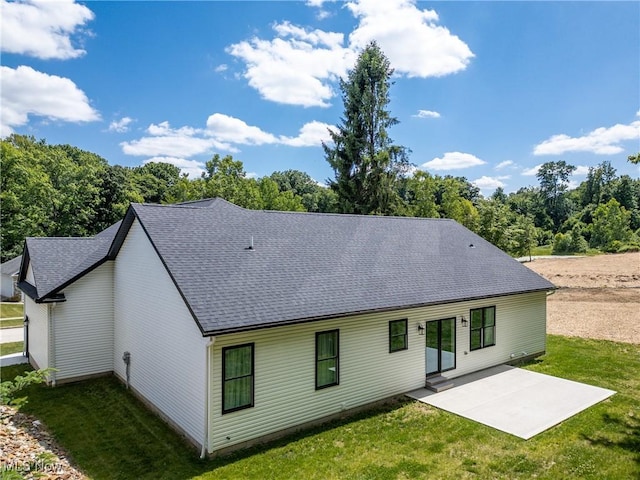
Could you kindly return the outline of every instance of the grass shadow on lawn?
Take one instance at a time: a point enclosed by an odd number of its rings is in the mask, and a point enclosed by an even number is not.
[[[75,465],[93,479],[282,478],[386,478],[536,478],[543,479],[570,478],[640,478],[639,446],[640,392],[640,346],[549,336],[547,355],[536,361],[528,362],[524,368],[616,390],[617,394],[527,441],[408,399],[384,405],[221,458],[200,460],[198,452],[134,397],[112,376],[51,388],[36,386],[28,388],[29,402],[22,410],[39,418],[70,454]],[[4,379],[26,369],[21,366],[1,369]]]
[[[615,425],[620,433],[617,439],[613,439],[597,434],[591,436],[583,435],[583,438],[590,443],[596,445],[601,445],[608,448],[621,448],[630,452],[635,458],[635,462],[640,465],[640,419],[634,416],[628,414],[624,416],[618,415],[612,415],[606,412],[602,416],[603,422],[609,425]]]

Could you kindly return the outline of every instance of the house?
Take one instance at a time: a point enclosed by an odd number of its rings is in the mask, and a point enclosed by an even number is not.
[[[10,300],[19,298],[20,292],[17,288],[16,284],[22,257],[18,256],[5,262],[0,265],[1,282],[0,287],[0,298],[3,300]]]
[[[26,240],[19,285],[25,294],[30,362],[37,367],[56,367],[50,383],[54,384],[112,372],[175,428],[208,453],[220,453],[259,441],[425,385],[425,377],[443,373],[450,378],[511,361],[514,357],[539,355],[545,351],[546,323],[546,295],[554,286],[475,234],[451,220],[245,210],[218,198],[176,205],[132,204],[122,222],[89,239],[31,238]]]

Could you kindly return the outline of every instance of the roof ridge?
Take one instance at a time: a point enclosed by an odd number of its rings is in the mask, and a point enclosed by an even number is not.
[[[146,202],[140,203],[131,203],[131,205],[137,205],[153,207],[172,208],[186,208],[191,209],[206,210],[211,207],[196,206],[193,204],[203,203],[208,201],[214,204],[222,204],[230,206],[236,208],[236,209],[252,211],[252,209],[248,209],[237,205],[221,197],[211,197],[202,199],[169,204],[147,203]]]
[[[98,238],[97,239],[95,235],[94,236],[82,237],[28,237],[29,239],[36,240],[97,240],[101,240],[104,238]]]
[[[427,220],[450,221],[456,221],[452,219],[437,217],[415,217],[411,216],[389,215],[358,214],[350,213],[320,212],[281,211],[279,210],[254,209],[246,209],[249,211],[256,212],[260,212],[272,214],[294,214],[307,215],[328,216],[364,218],[392,219],[415,220]]]

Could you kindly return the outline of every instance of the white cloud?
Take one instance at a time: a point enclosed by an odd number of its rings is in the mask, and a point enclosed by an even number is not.
[[[435,158],[432,160],[421,165],[421,168],[435,170],[447,170],[462,169],[486,164],[486,162],[471,154],[459,152],[446,152],[442,158]]]
[[[397,74],[413,77],[441,76],[464,70],[474,55],[466,44],[445,27],[437,25],[438,16],[435,11],[418,9],[413,0],[391,0],[384,2],[373,0],[358,0],[345,4],[358,20],[358,25],[349,36],[349,44],[345,46],[344,34],[308,29],[286,22],[273,25],[276,37],[269,41],[255,37],[229,46],[227,52],[245,63],[246,69],[243,75],[262,97],[270,101],[307,107],[316,106],[327,107],[336,93],[335,85],[338,78],[344,78],[354,63],[358,52],[372,40],[376,40],[389,59]],[[322,2],[317,1],[308,4],[315,7],[321,6]]]
[[[96,121],[100,119],[99,113],[91,107],[85,93],[76,86],[70,79],[39,72],[28,66],[20,66],[15,69],[0,65],[0,96],[2,107],[2,116],[0,128],[0,135],[5,136],[13,132],[13,127],[25,125],[28,121],[29,115],[33,115],[69,122],[85,122]]]
[[[178,137],[189,136],[193,136],[201,132],[197,129],[187,126],[182,127],[177,129],[173,129],[170,125],[168,121],[164,121],[159,124],[150,124],[147,129],[147,133],[154,136],[174,136]]]
[[[228,70],[228,66],[225,64],[221,64],[216,67],[215,67],[214,71],[218,73],[222,73]]]
[[[139,156],[146,156],[150,155],[161,156],[159,155],[178,156],[183,155],[187,157],[208,152],[213,148],[216,142],[211,139],[206,139],[187,136],[155,136],[153,137],[145,137],[129,142],[123,142],[120,144],[124,153],[128,155]],[[221,148],[221,150],[233,151],[229,148]]]
[[[506,177],[495,177],[483,176],[471,182],[479,188],[483,190],[494,190],[499,187],[504,188],[506,184],[500,180]]]
[[[619,153],[625,150],[619,145],[625,141],[640,139],[640,121],[635,121],[627,125],[621,124],[617,124],[611,127],[601,127],[596,129],[581,137],[570,137],[564,134],[555,135],[535,146],[534,151],[534,155],[559,155],[568,152],[588,152],[596,154],[610,155]]]
[[[435,10],[419,9],[413,0],[359,0],[346,3],[349,9],[359,21],[359,25],[349,36],[351,48],[362,48],[372,40],[376,40],[389,59],[396,73],[405,74],[409,77],[438,77],[464,70],[474,55],[466,44],[445,27],[437,25],[439,18]]]
[[[215,113],[208,118],[206,123],[207,127],[207,134],[219,141],[237,144],[242,144],[257,145],[277,143],[277,138],[273,135],[266,132],[255,126],[250,126],[240,119],[219,113]]]
[[[280,142],[286,145],[296,147],[305,147],[320,146],[323,142],[327,143],[331,142],[331,137],[329,133],[329,130],[335,131],[335,127],[326,123],[315,121],[313,121],[306,124],[301,128],[297,137],[280,137]]]
[[[349,66],[353,63],[354,55],[352,51],[343,47],[344,36],[340,33],[325,32],[320,30],[309,31],[293,25],[288,22],[273,25],[278,37],[270,41],[256,38],[231,45],[226,51],[245,62],[247,66],[244,76],[249,81],[249,85],[256,89],[265,99],[280,103],[306,106],[329,107],[328,100],[335,95],[331,83],[340,77],[345,75]]]
[[[335,127],[324,123],[316,121],[309,122],[301,127],[298,136],[290,137],[282,135],[276,136],[263,130],[258,127],[249,125],[245,122],[237,118],[217,113],[210,116],[207,121],[207,128],[206,133],[217,140],[224,143],[247,145],[280,144],[296,147],[320,146],[323,141],[327,142],[331,140],[328,130]]]
[[[440,113],[436,111],[422,110],[418,110],[417,114],[414,114],[413,117],[420,118],[440,118],[441,114]]]
[[[636,112],[636,116],[640,117],[640,109]]]
[[[523,170],[521,173],[521,175],[526,176],[536,176],[538,172],[538,171],[542,165],[543,164],[538,164],[531,168]]]
[[[167,163],[180,168],[182,174],[186,174],[192,179],[200,177],[205,171],[203,162],[174,157],[158,156],[143,161],[142,164],[145,165],[149,163]]]
[[[0,4],[2,11],[1,19],[2,37],[1,43],[3,52],[27,55],[43,59],[63,59],[76,58],[85,54],[85,50],[72,45],[72,36],[84,33],[81,28],[88,22],[94,18],[93,12],[88,8],[71,0],[44,1],[40,0],[26,0],[9,2],[2,0]]]
[[[336,0],[307,0],[306,5],[310,7],[314,7],[318,9],[316,16],[317,20],[322,20],[327,18],[332,15],[330,12],[322,8],[325,3],[334,1]]]
[[[107,130],[119,133],[124,133],[129,130],[129,126],[133,121],[133,119],[125,116],[119,120],[115,120],[111,122]]]
[[[201,135],[203,131],[188,127],[182,127],[178,129],[172,129],[167,121],[157,124],[151,124],[147,130],[148,136],[128,142],[124,142],[120,144],[125,154],[136,156],[161,156],[179,158],[189,157],[210,152],[213,148],[233,152],[238,151],[229,144],[220,142],[212,138],[206,138]]]
[[[293,137],[282,135],[277,136],[271,133],[264,131],[258,127],[249,125],[240,119],[216,112],[207,118],[206,128],[200,129],[188,126],[173,129],[167,121],[156,124],[151,124],[146,130],[147,135],[137,140],[124,142],[120,144],[124,153],[129,155],[184,159],[197,155],[208,153],[215,149],[231,152],[239,152],[235,145],[261,145],[265,144],[284,145],[292,147],[314,147],[331,140],[328,130],[336,127],[317,121],[309,122],[301,127],[297,136]]]
[[[510,160],[506,160],[498,164],[494,167],[496,170],[500,170],[514,165],[514,162]]]

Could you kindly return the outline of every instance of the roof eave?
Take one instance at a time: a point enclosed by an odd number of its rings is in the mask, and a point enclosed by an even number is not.
[[[37,291],[36,287],[32,285],[24,280],[20,280],[22,281],[17,282],[16,287],[19,289],[26,295],[30,298],[37,302],[38,298]]]
[[[86,275],[100,266],[108,260],[107,255],[98,260],[92,264],[87,268],[63,283],[52,290],[42,295],[41,299],[57,298],[57,296],[61,295],[64,297],[60,292],[68,286],[75,282],[79,279]],[[59,299],[54,301],[60,301]]]
[[[287,320],[254,325],[231,328],[202,330],[205,337],[247,332],[285,326],[344,318],[359,315],[389,312],[401,310],[406,310],[437,305],[441,305],[509,296],[530,293],[555,291],[558,287],[554,285],[550,287],[487,295],[424,303],[356,311],[347,312],[329,315]]]

